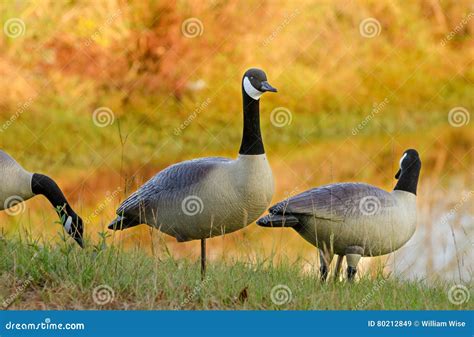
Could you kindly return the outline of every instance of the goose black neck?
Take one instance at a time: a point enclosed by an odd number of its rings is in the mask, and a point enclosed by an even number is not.
[[[32,186],[32,192],[37,195],[44,195],[50,202],[56,210],[60,216],[60,217],[73,215],[75,214],[64,195],[57,184],[52,179],[47,176],[40,174],[33,174],[31,186]]]
[[[403,170],[395,187],[394,186],[394,190],[399,190],[408,192],[412,193],[416,195],[417,190],[417,186],[421,167],[421,163],[417,162],[408,167],[406,170]]]
[[[259,155],[265,153],[261,134],[260,125],[259,100],[254,100],[247,94],[242,87],[243,103],[243,133],[241,145],[239,152],[239,154],[248,155]]]

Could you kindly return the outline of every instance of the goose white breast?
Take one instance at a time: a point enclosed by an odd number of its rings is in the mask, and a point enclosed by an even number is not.
[[[249,69],[244,75],[241,83],[243,102],[243,134],[238,158],[234,160],[213,157],[197,159],[183,162],[170,166],[156,175],[125,200],[117,210],[117,218],[109,225],[109,229],[120,230],[143,224],[155,227],[181,241],[201,239],[201,263],[203,274],[205,269],[205,239],[215,236],[233,232],[246,226],[258,218],[270,204],[274,189],[272,173],[265,154],[260,127],[259,101],[262,94],[268,91],[277,92],[268,82],[264,72],[258,69]]]
[[[270,214],[258,220],[257,224],[266,227],[292,227],[307,241],[319,248],[321,265],[321,276],[324,280],[327,275],[327,268],[335,253],[339,255],[336,271],[336,276],[342,262],[342,256],[346,256],[348,263],[348,276],[351,280],[356,272],[356,266],[361,256],[375,256],[389,253],[395,251],[408,241],[414,233],[416,228],[416,192],[421,164],[418,154],[415,150],[410,149],[405,152],[400,161],[400,169],[395,176],[398,180],[397,184],[391,193],[370,185],[358,183],[341,183],[323,186],[306,191],[298,195],[285,200],[271,207]]]

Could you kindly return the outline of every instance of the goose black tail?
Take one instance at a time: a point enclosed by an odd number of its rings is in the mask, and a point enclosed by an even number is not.
[[[269,214],[261,218],[256,222],[259,226],[266,227],[294,227],[298,225],[299,223],[298,219],[290,214],[286,215],[273,214]]]
[[[115,230],[121,230],[136,226],[140,224],[136,219],[137,218],[128,218],[124,216],[118,215],[116,219],[115,219],[109,224],[108,229]]]

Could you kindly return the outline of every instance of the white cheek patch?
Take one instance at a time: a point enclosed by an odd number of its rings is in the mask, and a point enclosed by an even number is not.
[[[401,168],[402,163],[404,159],[407,155],[407,153],[405,153],[400,160],[400,165],[399,163],[400,167]]]
[[[70,216],[69,215],[65,223],[64,224],[64,228],[68,234],[69,233],[70,233],[72,225],[72,217]]]
[[[247,77],[245,77],[243,83],[244,89],[247,94],[252,98],[255,100],[259,100],[260,96],[264,93],[254,88],[250,81]]]

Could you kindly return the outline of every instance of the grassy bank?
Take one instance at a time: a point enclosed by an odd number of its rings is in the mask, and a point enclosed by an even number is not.
[[[63,245],[58,235],[57,215],[44,198],[38,197],[26,202],[24,211],[13,217],[0,211],[0,233],[6,233],[2,243],[1,296],[9,296],[31,276],[32,280],[11,308],[42,307],[94,307],[91,290],[103,283],[115,289],[116,299],[109,307],[167,308],[179,305],[196,287],[199,277],[195,262],[199,250],[194,243],[178,243],[163,234],[151,234],[144,225],[116,235],[113,241],[126,248],[100,249],[101,239],[97,232],[105,229],[120,202],[156,172],[175,162],[203,156],[237,156],[242,130],[240,79],[245,69],[255,66],[263,68],[279,93],[262,97],[261,106],[262,132],[277,187],[273,203],[314,186],[343,181],[361,181],[391,190],[401,153],[408,148],[417,148],[423,163],[418,194],[419,228],[424,236],[409,246],[412,256],[428,256],[427,267],[415,272],[433,278],[454,269],[472,270],[470,239],[473,233],[471,205],[463,196],[473,190],[474,108],[473,93],[474,17],[470,0],[421,1],[268,1],[262,0],[166,1],[113,0],[107,1],[1,1],[0,11],[0,148],[15,157],[27,170],[52,175],[86,223],[85,230],[89,240],[100,248],[78,252]],[[320,285],[312,275],[302,274],[302,263],[318,261],[315,249],[289,229],[271,231],[254,226],[209,242],[212,259],[209,282],[186,307],[213,307],[214,300],[220,307],[273,308],[269,293],[274,284],[287,284],[293,291],[294,301],[280,308],[311,308],[320,304],[329,308],[352,308],[380,279],[362,279],[354,290],[358,296],[349,296],[349,286],[342,283]],[[446,308],[446,284],[431,281],[429,287],[390,278],[368,303],[366,308]],[[44,247],[14,239],[26,229],[31,237],[52,244]],[[190,36],[181,26],[191,17],[198,26],[197,36]],[[448,238],[441,246],[434,234],[448,212],[450,220],[439,237]],[[455,239],[460,245],[461,264],[456,254],[444,259],[445,252],[452,250]],[[170,251],[154,255],[156,241],[165,241]],[[247,252],[264,245],[266,249],[255,259],[246,258]],[[375,35],[362,33],[367,18],[375,25]],[[283,125],[275,124],[274,112],[283,111]],[[237,297],[247,286],[248,298],[242,302]],[[282,259],[264,260],[274,250]],[[440,266],[431,259],[437,254],[443,257]],[[29,260],[35,250],[40,253],[34,263]],[[17,24],[9,31],[8,21]],[[100,119],[94,112],[105,112]],[[450,118],[453,111],[460,119]]]
[[[452,284],[437,282],[427,284],[420,281],[405,281],[392,277],[385,278],[378,274],[374,276],[364,276],[353,284],[342,281],[320,283],[315,273],[302,273],[301,262],[272,264],[263,257],[246,261],[210,262],[206,279],[201,282],[198,262],[188,260],[178,260],[169,254],[162,254],[158,257],[145,255],[141,250],[124,251],[117,247],[107,247],[104,240],[96,246],[89,246],[83,251],[64,242],[58,246],[39,245],[33,241],[1,239],[0,244],[0,297],[5,308],[14,309],[221,309],[258,309],[293,310],[308,309],[318,310],[335,309],[398,309],[474,309],[472,301],[459,305],[452,304],[448,298],[448,291]]]

